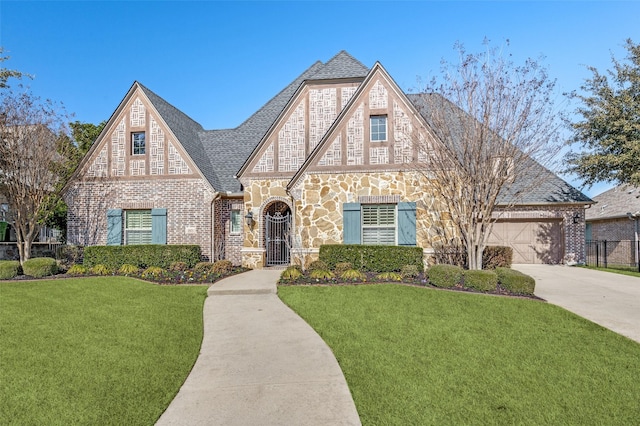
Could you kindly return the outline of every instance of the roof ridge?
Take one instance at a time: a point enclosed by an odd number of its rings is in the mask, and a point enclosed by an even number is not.
[[[173,105],[153,91],[138,81],[136,80],[135,82],[145,93],[151,102],[154,103],[156,102],[148,96],[151,95],[159,101],[165,105],[163,106],[170,108],[174,112],[179,114],[204,130],[201,124],[178,108]]]

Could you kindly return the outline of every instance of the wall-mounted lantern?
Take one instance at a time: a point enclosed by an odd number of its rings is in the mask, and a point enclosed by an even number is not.
[[[253,214],[251,210],[249,210],[247,214],[245,216],[246,223],[251,229],[255,223],[255,221],[253,217]]]
[[[581,218],[581,217],[579,213],[575,213],[573,217],[573,224],[578,224],[580,222]]]

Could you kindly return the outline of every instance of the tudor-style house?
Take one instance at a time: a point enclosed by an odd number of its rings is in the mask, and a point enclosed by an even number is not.
[[[138,82],[133,84],[65,189],[65,198],[69,206],[68,242],[81,245],[128,244],[200,244],[203,256],[212,260],[224,258],[251,268],[294,263],[315,258],[322,244],[392,244],[422,247],[427,256],[432,250],[437,227],[447,226],[445,218],[437,214],[438,194],[425,196],[425,176],[409,166],[424,159],[416,139],[428,138],[427,123],[416,107],[416,96],[404,94],[379,62],[369,69],[343,50],[326,63],[316,62],[237,128],[205,131],[198,123]],[[489,243],[513,246],[515,263],[561,263],[568,255],[580,262],[584,260],[584,208],[591,200],[550,172],[551,178],[523,198],[520,204],[501,215]]]

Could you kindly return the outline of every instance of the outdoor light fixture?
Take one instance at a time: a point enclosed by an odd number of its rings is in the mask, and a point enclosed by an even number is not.
[[[253,226],[255,222],[253,216],[253,214],[251,210],[250,209],[246,215],[245,214],[246,223],[250,228],[253,227]]]
[[[581,214],[577,213],[573,216],[573,222],[574,224],[578,224],[579,223],[581,218],[580,219],[580,215]]]

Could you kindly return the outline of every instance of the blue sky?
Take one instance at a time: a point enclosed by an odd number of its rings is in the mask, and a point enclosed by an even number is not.
[[[0,5],[0,43],[11,58],[4,66],[32,74],[36,78],[28,83],[36,95],[62,102],[77,121],[97,123],[108,118],[136,79],[209,129],[236,127],[318,59],[324,62],[344,49],[369,67],[379,60],[404,90],[417,89],[418,77],[428,78],[438,72],[441,58],[455,59],[453,44],[460,40],[470,52],[479,50],[484,37],[499,45],[510,39],[510,51],[517,62],[543,54],[551,76],[557,79],[559,93],[577,89],[589,74],[584,65],[592,65],[603,71],[611,66],[611,53],[621,60],[625,55],[624,40],[628,38],[640,43],[640,2],[565,2],[483,1],[463,2],[401,1],[247,2],[193,1],[21,1],[1,0]],[[583,191],[592,197],[610,186],[596,185]],[[573,184],[580,187],[582,182],[566,177]]]

